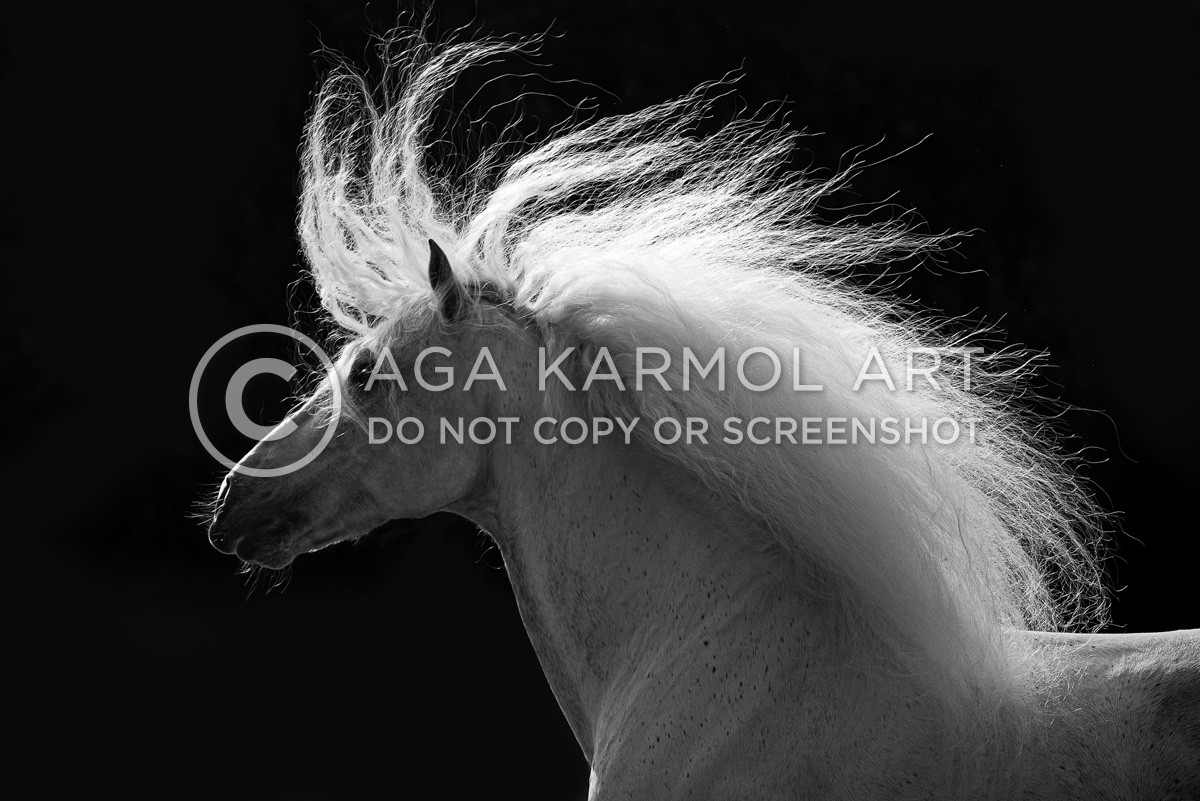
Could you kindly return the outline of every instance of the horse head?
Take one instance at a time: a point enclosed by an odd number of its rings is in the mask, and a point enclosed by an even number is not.
[[[226,476],[217,495],[217,511],[209,524],[209,540],[217,550],[269,568],[285,567],[299,554],[363,535],[392,519],[420,519],[443,509],[454,509],[486,522],[486,446],[468,437],[443,443],[439,433],[441,419],[475,418],[496,408],[498,385],[485,381],[473,383],[468,392],[453,384],[452,376],[466,375],[483,346],[482,334],[507,320],[491,303],[472,303],[440,247],[430,239],[430,305],[420,330],[405,330],[374,344],[354,341],[343,350],[335,370],[284,422],[256,445]],[[318,446],[329,426],[337,427],[325,448],[313,459],[294,471],[263,478],[261,472],[296,463]],[[504,345],[492,340],[491,351]],[[331,382],[341,382],[335,394]]]

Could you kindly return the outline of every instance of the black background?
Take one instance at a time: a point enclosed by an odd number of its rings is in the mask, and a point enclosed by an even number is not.
[[[440,518],[424,531],[388,533],[301,559],[285,592],[250,592],[232,560],[210,549],[189,510],[223,472],[195,440],[187,413],[187,384],[199,356],[224,333],[249,323],[295,323],[316,334],[293,231],[299,138],[312,91],[327,63],[313,54],[322,42],[362,62],[368,35],[396,21],[396,6],[319,3],[232,9],[206,3],[140,12],[50,5],[9,11],[3,32],[3,340],[4,502],[3,608],[3,790],[10,798],[60,797],[69,789],[114,788],[126,796],[314,799],[492,792],[529,798],[583,797],[587,767],[540,673],[494,550],[471,526]],[[749,108],[787,98],[792,122],[814,132],[797,159],[830,169],[852,148],[882,141],[872,155],[898,154],[855,180],[856,198],[917,208],[931,231],[976,229],[941,270],[914,273],[903,291],[946,312],[1001,322],[1009,340],[1052,353],[1045,391],[1077,407],[1059,422],[1094,463],[1084,468],[1123,519],[1111,562],[1116,631],[1200,626],[1192,593],[1195,251],[1200,114],[1196,3],[1108,15],[1096,5],[1083,15],[998,5],[921,9],[908,4],[693,2],[438,4],[433,29],[555,34],[544,46],[545,75],[591,82],[562,89],[568,96],[596,95],[602,113],[636,110],[741,67],[738,95]],[[543,100],[537,109],[562,115],[566,108]]]

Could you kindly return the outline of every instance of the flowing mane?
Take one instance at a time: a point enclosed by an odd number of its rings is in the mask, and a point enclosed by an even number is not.
[[[522,316],[536,325],[552,353],[576,345],[573,370],[604,346],[631,387],[636,346],[709,353],[723,346],[732,358],[752,347],[767,347],[790,365],[793,347],[802,351],[805,379],[825,386],[823,392],[752,392],[732,383],[724,393],[705,382],[687,392],[665,391],[652,381],[640,392],[620,392],[607,382],[589,391],[586,407],[594,414],[706,418],[717,431],[726,417],[827,417],[979,420],[975,443],[828,446],[664,445],[645,435],[640,442],[749,514],[760,526],[763,543],[796,565],[798,591],[817,593],[839,609],[851,631],[879,639],[896,667],[930,679],[951,700],[1003,688],[1014,668],[1001,635],[1004,627],[1053,630],[1094,626],[1105,616],[1100,565],[1094,553],[1103,518],[1041,425],[1013,403],[1024,391],[1028,360],[1015,352],[980,354],[972,363],[968,387],[963,360],[943,360],[938,388],[923,382],[911,391],[852,390],[867,353],[874,347],[893,375],[902,376],[910,348],[956,348],[972,342],[885,294],[855,286],[847,278],[855,269],[917,256],[943,245],[945,237],[920,234],[903,220],[822,222],[817,205],[850,177],[848,171],[819,179],[783,168],[799,134],[759,117],[741,118],[704,137],[695,132],[708,112],[707,88],[636,113],[568,127],[497,168],[498,149],[468,167],[427,163],[436,103],[464,70],[522,47],[505,40],[432,46],[415,33],[393,40],[384,98],[353,70],[336,70],[320,91],[306,137],[300,228],[305,253],[328,316],[354,341],[376,346],[432,323],[428,239],[437,240],[466,280],[499,286]],[[676,359],[665,378],[679,388],[682,364]]]

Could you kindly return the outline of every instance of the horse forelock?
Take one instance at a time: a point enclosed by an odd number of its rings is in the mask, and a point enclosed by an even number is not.
[[[980,674],[992,669],[1002,685],[1006,668],[999,630],[1006,625],[1051,629],[1099,623],[1105,611],[1095,546],[1104,519],[1046,432],[1011,401],[1025,391],[1029,355],[1010,349],[975,361],[971,388],[962,385],[963,365],[945,365],[952,375],[938,392],[856,393],[848,389],[871,346],[890,367],[901,365],[909,348],[953,348],[972,341],[889,297],[851,286],[845,276],[855,269],[935,252],[949,237],[918,233],[906,221],[824,223],[817,216],[821,200],[848,180],[857,167],[821,178],[783,170],[797,134],[758,116],[737,119],[707,137],[696,134],[711,87],[636,113],[569,127],[512,160],[498,180],[444,196],[446,182],[430,176],[423,153],[435,102],[464,69],[523,46],[498,40],[432,48],[413,33],[400,42],[408,51],[391,59],[388,83],[403,89],[377,102],[363,77],[343,68],[319,92],[306,140],[300,234],[324,306],[334,321],[358,341],[376,341],[432,323],[433,294],[426,275],[429,237],[446,249],[472,303],[502,303],[547,331],[627,357],[636,346],[679,348],[723,344],[735,353],[753,346],[804,354],[806,375],[827,387],[819,396],[747,392],[734,385],[726,393],[598,392],[593,408],[706,418],[843,415],[986,420],[986,432],[974,446],[693,448],[644,442],[747,511],[798,565],[813,565],[840,590],[849,614],[897,655],[902,668],[936,677],[948,693],[977,697]]]

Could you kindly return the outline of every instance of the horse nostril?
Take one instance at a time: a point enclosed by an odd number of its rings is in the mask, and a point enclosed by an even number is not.
[[[224,554],[233,554],[239,537],[227,523],[228,514],[224,513],[213,519],[208,528],[208,539],[213,548]]]
[[[208,538],[211,545],[220,552],[226,554],[233,554],[237,538],[233,536],[231,532],[222,528],[219,521],[215,521],[210,527],[208,533]]]

